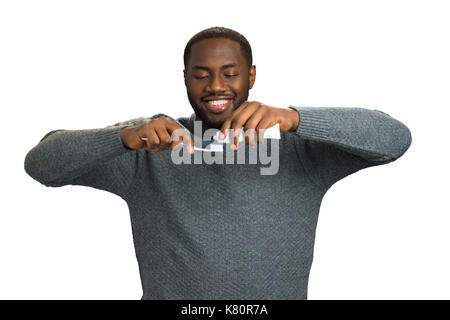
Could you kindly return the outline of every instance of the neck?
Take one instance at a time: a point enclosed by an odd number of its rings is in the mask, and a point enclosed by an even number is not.
[[[215,132],[219,130],[219,129],[210,126],[204,121],[199,118],[197,114],[193,113],[190,118],[189,124],[186,128],[192,133],[197,136],[203,139],[205,131],[209,129],[215,130],[213,131]]]

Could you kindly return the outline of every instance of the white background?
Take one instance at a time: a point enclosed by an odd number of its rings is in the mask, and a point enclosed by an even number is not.
[[[281,108],[289,105],[362,107],[382,110],[406,124],[412,132],[413,142],[406,154],[394,163],[363,170],[338,182],[328,192],[323,201],[318,224],[314,258],[309,285],[309,299],[450,299],[450,220],[448,178],[448,129],[450,74],[450,11],[445,1],[163,1],[15,1],[0,2],[0,100],[1,108],[0,299],[141,299],[142,292],[126,203],[121,198],[103,191],[79,186],[45,187],[26,175],[23,166],[25,155],[49,130],[99,128],[124,120],[164,112],[176,118],[192,114],[183,80],[183,50],[190,37],[201,30],[214,26],[229,27],[242,33],[251,42],[257,73],[256,82],[248,98]]]

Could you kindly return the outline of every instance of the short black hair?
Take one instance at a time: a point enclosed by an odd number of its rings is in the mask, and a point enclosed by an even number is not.
[[[216,26],[201,31],[194,35],[188,42],[185,48],[184,53],[184,66],[186,70],[189,59],[192,45],[201,40],[215,38],[225,38],[239,42],[240,46],[248,65],[248,69],[250,70],[252,66],[252,50],[250,45],[247,39],[243,35],[238,32],[228,28]]]

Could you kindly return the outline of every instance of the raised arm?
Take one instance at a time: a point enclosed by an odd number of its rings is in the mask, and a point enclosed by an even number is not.
[[[122,196],[126,193],[134,173],[134,167],[137,154],[123,144],[119,134],[122,128],[145,122],[148,118],[138,118],[103,128],[83,130],[54,130],[45,135],[37,145],[28,152],[25,159],[25,171],[34,179],[47,186],[57,187],[70,184],[90,186],[115,193]]]
[[[412,142],[411,133],[407,126],[382,111],[359,108],[327,107],[303,107],[289,106],[290,109],[296,110],[299,114],[299,124],[294,133],[304,139],[296,139],[296,146],[299,158],[307,171],[320,188],[327,189],[337,181],[352,173],[364,168],[388,163],[396,160],[406,152]]]

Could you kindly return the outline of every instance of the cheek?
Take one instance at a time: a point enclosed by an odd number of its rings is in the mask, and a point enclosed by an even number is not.
[[[187,90],[188,94],[194,98],[200,98],[201,96],[202,90],[199,86],[195,86],[189,85],[191,86],[187,86]]]
[[[248,86],[248,80],[246,79],[241,78],[241,79],[236,80],[231,83],[229,83],[229,86],[233,91],[241,93],[246,91]]]

